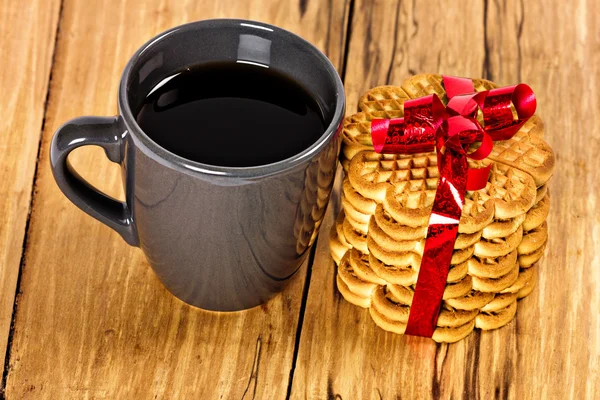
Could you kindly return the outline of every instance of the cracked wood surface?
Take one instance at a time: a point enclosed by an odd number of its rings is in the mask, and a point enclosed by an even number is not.
[[[4,355],[20,266],[14,331],[10,334],[4,375],[7,399],[219,399],[364,399],[429,398],[600,399],[600,263],[595,251],[600,245],[597,155],[600,151],[600,99],[600,10],[593,0],[560,1],[468,0],[463,2],[378,0],[221,1],[63,0],[59,19],[60,2],[0,0],[0,47],[10,60],[0,72],[0,86],[9,96],[0,97],[2,153],[0,167],[0,256],[0,354]],[[124,64],[137,47],[158,32],[183,22],[214,17],[235,17],[262,20],[298,33],[325,51],[345,78],[349,114],[355,111],[359,96],[371,86],[399,83],[412,73],[427,72],[484,77],[506,84],[529,82],[538,96],[538,112],[546,122],[546,137],[556,151],[558,166],[550,185],[553,203],[549,219],[550,243],[540,269],[538,287],[521,305],[516,320],[500,330],[475,334],[454,345],[438,345],[426,339],[399,336],[377,329],[366,311],[346,303],[335,288],[333,263],[328,255],[327,234],[339,205],[340,174],[315,252],[310,274],[305,267],[284,293],[260,308],[234,314],[210,313],[191,308],[174,299],[154,276],[139,250],[128,248],[119,236],[78,210],[56,188],[47,161],[50,136],[63,121],[79,115],[115,114],[117,83]],[[119,168],[109,163],[101,150],[86,148],[72,155],[74,165],[84,176],[114,196],[121,196]],[[40,134],[42,138],[38,167],[34,159]],[[32,214],[24,233],[33,185]],[[58,26],[57,47],[53,39]]]
[[[0,53],[3,61],[0,70],[0,270],[0,366],[4,367],[4,363],[12,317],[15,295],[32,192],[32,187],[43,120],[60,4],[59,0],[33,0],[21,3],[9,0],[0,0]],[[3,386],[4,376],[0,376],[0,393]]]

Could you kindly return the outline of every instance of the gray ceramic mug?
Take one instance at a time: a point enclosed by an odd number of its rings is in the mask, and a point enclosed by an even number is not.
[[[114,117],[81,117],[68,122],[57,130],[51,144],[51,163],[56,182],[65,195],[85,212],[117,231],[130,245],[141,247],[153,269],[168,290],[183,301],[205,309],[224,311],[245,309],[261,304],[280,291],[298,270],[315,239],[331,193],[340,145],[339,132],[344,113],[345,102],[342,82],[330,61],[315,47],[298,36],[277,27],[253,21],[221,19],[201,21],[174,28],[155,37],[136,52],[127,65],[121,79],[118,98],[120,116]],[[327,129],[313,145],[290,158],[267,165],[247,167],[228,167],[208,165],[192,161],[165,150],[144,133],[138,125],[135,116],[150,90],[165,78],[190,66],[226,60],[261,63],[280,71],[300,82],[318,102],[325,118]],[[110,161],[121,164],[126,199],[124,203],[108,197],[83,180],[69,165],[67,157],[73,149],[87,145],[101,145]]]

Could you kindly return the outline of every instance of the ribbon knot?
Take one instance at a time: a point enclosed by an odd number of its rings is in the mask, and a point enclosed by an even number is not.
[[[370,125],[374,150],[379,153],[410,154],[436,151],[440,175],[430,218],[423,256],[407,326],[406,334],[431,337],[435,329],[444,291],[453,250],[467,190],[478,190],[486,187],[491,165],[481,168],[469,168],[467,159],[483,160],[491,153],[494,141],[510,139],[536,111],[536,101],[532,89],[523,83],[476,93],[471,79],[443,76],[443,83],[449,100],[447,106],[434,94],[404,102],[404,117],[393,119],[374,119]],[[475,142],[481,142],[480,147],[470,153],[469,149]]]
[[[373,143],[375,151],[381,153],[412,154],[437,150],[438,163],[446,146],[460,153],[464,152],[469,159],[483,160],[491,153],[494,141],[510,139],[535,112],[536,102],[532,89],[526,83],[494,89],[487,91],[475,92],[471,79],[444,76],[443,81],[449,101],[446,107],[436,94],[409,100],[404,103],[404,117],[393,119],[374,119],[371,126]],[[482,171],[468,169],[468,179],[467,190],[477,190],[485,187],[491,164]],[[468,147],[477,142],[481,142],[481,146],[472,153],[467,153]],[[456,135],[459,139],[451,139]]]

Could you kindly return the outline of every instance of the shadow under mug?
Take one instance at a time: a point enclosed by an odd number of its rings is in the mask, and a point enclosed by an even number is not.
[[[53,136],[50,155],[53,174],[60,189],[79,208],[118,232],[130,245],[141,247],[154,271],[169,291],[185,302],[204,309],[223,311],[241,310],[261,304],[283,289],[302,264],[317,235],[332,189],[340,146],[339,130],[343,119],[345,103],[343,85],[333,65],[317,48],[298,36],[277,27],[258,22],[228,19],[198,21],[174,28],[155,37],[139,49],[127,64],[121,79],[118,95],[119,117],[80,117],[63,124]],[[226,167],[203,164],[183,158],[164,149],[147,136],[137,124],[135,116],[148,93],[165,78],[188,67],[216,61],[238,61],[262,64],[286,74],[302,84],[321,107],[328,128],[314,144],[290,158],[270,164],[250,167]],[[71,151],[86,144],[103,147],[110,161],[121,164],[126,201],[121,202],[102,193],[83,180],[71,167],[67,158]]]

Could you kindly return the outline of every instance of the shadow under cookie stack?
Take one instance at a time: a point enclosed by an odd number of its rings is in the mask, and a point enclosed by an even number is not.
[[[447,99],[441,75],[422,74],[412,77],[399,86],[384,86],[373,88],[360,99],[358,113],[346,118],[343,128],[342,163],[345,172],[342,197],[342,208],[330,233],[330,250],[337,267],[337,288],[348,302],[368,309],[373,321],[383,329],[400,334],[405,332],[415,289],[431,212],[439,177],[435,152],[408,155],[375,153],[371,138],[371,120],[375,118],[398,118],[403,116],[403,102],[436,93],[446,105]],[[530,294],[535,285],[539,261],[545,251],[548,235],[546,220],[550,205],[547,183],[554,169],[554,153],[543,139],[544,127],[540,118],[534,114],[510,140],[495,142],[492,152],[484,161],[469,161],[470,166],[480,167],[492,164],[486,188],[475,191],[467,191],[437,325],[432,338],[438,342],[453,342],[463,339],[476,328],[487,330],[503,327],[513,319],[517,310],[517,300]],[[472,79],[477,92],[498,87],[490,81]]]

